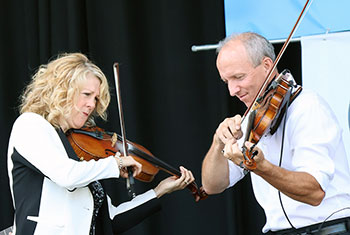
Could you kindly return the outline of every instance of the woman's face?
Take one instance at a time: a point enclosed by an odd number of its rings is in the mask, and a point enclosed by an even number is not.
[[[74,103],[70,118],[67,120],[68,124],[67,130],[72,128],[79,129],[84,126],[87,120],[90,115],[94,110],[99,97],[100,85],[100,81],[93,73],[88,73],[86,81],[82,84],[80,88],[80,92],[77,96]]]

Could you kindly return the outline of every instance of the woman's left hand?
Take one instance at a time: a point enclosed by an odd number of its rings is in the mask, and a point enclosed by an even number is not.
[[[158,185],[154,190],[158,198],[159,198],[165,194],[184,189],[187,185],[193,183],[194,179],[192,172],[181,166],[180,165],[181,177],[171,176],[161,181]]]

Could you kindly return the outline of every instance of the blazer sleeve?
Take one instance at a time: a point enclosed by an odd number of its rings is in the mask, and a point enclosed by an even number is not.
[[[120,190],[117,189],[120,184],[119,180],[113,179],[107,179],[102,181],[101,182],[105,190],[106,195],[106,199],[109,219],[112,224],[113,233],[118,234],[128,230],[141,222],[148,217],[156,213],[161,210],[161,204],[156,195],[153,189],[149,190],[144,193],[138,195],[131,200],[120,203],[120,201],[123,201],[124,196],[120,194]]]

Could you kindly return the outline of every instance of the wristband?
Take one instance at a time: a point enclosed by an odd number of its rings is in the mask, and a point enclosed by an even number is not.
[[[115,156],[119,161],[119,164],[118,167],[120,171],[123,167],[123,162],[121,157],[119,156],[121,155],[120,152],[117,152]]]

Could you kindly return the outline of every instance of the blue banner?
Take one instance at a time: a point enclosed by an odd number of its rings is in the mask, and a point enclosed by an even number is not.
[[[225,11],[226,35],[243,32],[250,31],[258,33],[270,40],[277,40],[286,39],[291,31],[307,0],[225,0]],[[312,0],[311,4],[309,8],[292,38],[297,38],[301,36],[305,36],[337,32],[350,30],[350,0]]]

